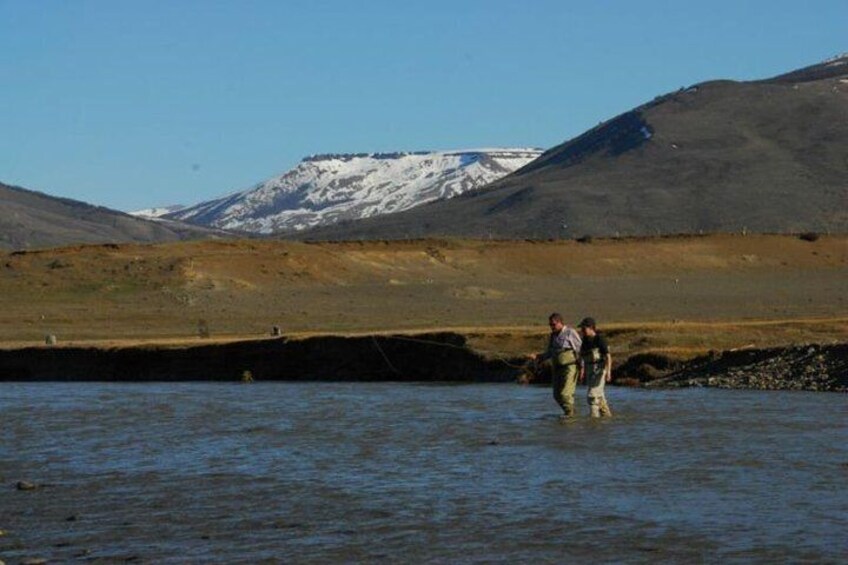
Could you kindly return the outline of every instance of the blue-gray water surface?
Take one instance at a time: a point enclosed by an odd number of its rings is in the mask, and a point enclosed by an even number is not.
[[[848,395],[710,390],[645,391],[615,388],[607,391],[615,416],[609,421],[590,421],[584,404],[578,420],[561,424],[548,389],[507,385],[349,384],[332,383],[180,384],[8,383],[0,385],[0,557],[8,563],[34,557],[73,562],[437,562],[799,562],[838,562],[848,560]],[[20,479],[43,485],[33,492],[15,489]]]

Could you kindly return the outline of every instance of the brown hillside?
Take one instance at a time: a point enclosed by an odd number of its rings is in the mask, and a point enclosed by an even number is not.
[[[0,249],[24,249],[86,243],[127,242],[161,242],[227,236],[225,232],[173,222],[156,222],[145,220],[120,212],[69,199],[59,198],[0,183]]]
[[[520,238],[717,233],[798,233],[806,231],[848,233],[848,79],[848,56],[764,81],[745,82],[717,81],[704,83],[660,97],[548,151],[528,166],[481,190],[400,213],[322,229],[306,234],[313,239],[390,238],[441,236]]]

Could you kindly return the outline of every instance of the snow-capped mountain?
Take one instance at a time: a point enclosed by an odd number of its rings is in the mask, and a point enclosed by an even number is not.
[[[131,215],[148,219],[156,219],[164,216],[184,209],[185,205],[172,205],[170,206],[156,207],[139,210],[128,212]]]
[[[341,220],[356,219],[402,211],[436,199],[448,198],[490,183],[520,168],[537,158],[543,152],[537,148],[491,149],[462,151],[316,155],[304,159],[289,171],[244,191],[167,214],[163,217],[227,229],[264,233],[300,230],[316,226],[333,224]]]

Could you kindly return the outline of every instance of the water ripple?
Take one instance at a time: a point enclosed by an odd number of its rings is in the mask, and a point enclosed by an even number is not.
[[[0,390],[0,478],[5,486],[0,496],[0,559],[11,561],[37,556],[60,561],[82,556],[109,561],[129,559],[160,562],[266,560],[292,562],[363,561],[463,562],[666,561],[838,561],[848,554],[848,499],[843,486],[848,473],[846,396],[713,390],[647,391],[613,389],[609,394],[617,417],[599,422],[583,418],[561,425],[547,389],[501,385],[436,386],[407,384],[261,383],[249,386],[209,383],[153,384],[7,383]],[[13,489],[19,479],[53,486],[26,492]]]

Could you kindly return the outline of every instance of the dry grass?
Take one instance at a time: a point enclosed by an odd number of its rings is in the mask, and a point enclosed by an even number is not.
[[[61,343],[106,340],[115,345],[149,341],[178,345],[197,341],[200,325],[207,326],[212,339],[253,338],[266,335],[275,324],[288,334],[462,329],[481,351],[518,352],[536,349],[544,335],[546,314],[557,309],[572,323],[591,314],[606,328],[619,351],[661,350],[682,355],[713,349],[800,342],[845,340],[848,315],[848,237],[822,237],[813,243],[788,236],[713,236],[576,242],[424,241],[309,244],[265,241],[223,241],[151,245],[85,246],[6,255],[0,259],[0,340],[6,346],[40,343],[46,334],[57,334]]]

